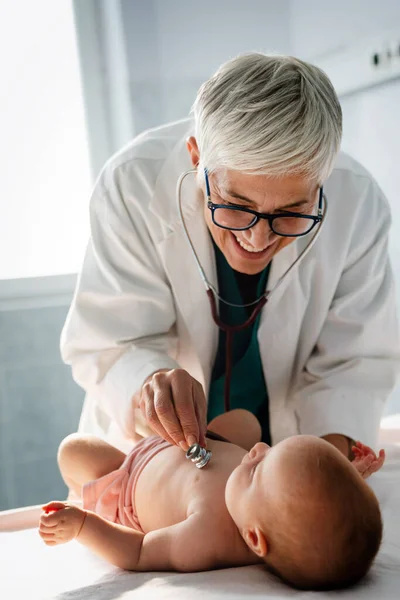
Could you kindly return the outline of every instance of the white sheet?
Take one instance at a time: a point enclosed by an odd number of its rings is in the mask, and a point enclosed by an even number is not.
[[[262,567],[248,567],[194,574],[152,573],[128,573],[115,568],[92,555],[87,549],[75,542],[52,548],[44,545],[35,529],[25,529],[6,533],[5,529],[16,529],[19,525],[27,527],[36,525],[38,509],[0,513],[0,541],[0,600],[26,599],[31,600],[84,600],[88,599],[105,600],[139,600],[156,598],[161,600],[228,600],[262,599],[267,600],[282,600],[289,598],[318,600],[327,596],[339,596],[341,600],[400,600],[400,446],[386,445],[388,459],[382,471],[371,477],[369,481],[381,504],[385,528],[383,545],[370,574],[363,584],[351,590],[333,593],[317,593],[299,592],[292,590],[264,571]]]

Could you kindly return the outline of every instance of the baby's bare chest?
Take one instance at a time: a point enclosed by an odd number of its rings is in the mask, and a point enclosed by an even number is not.
[[[164,450],[157,455],[148,463],[138,479],[135,492],[135,507],[140,524],[145,532],[173,525],[186,519],[188,512],[198,508],[229,523],[231,519],[225,504],[225,486],[232,469],[221,461],[212,461],[203,469],[197,469],[194,464],[186,460],[182,450],[172,447]]]

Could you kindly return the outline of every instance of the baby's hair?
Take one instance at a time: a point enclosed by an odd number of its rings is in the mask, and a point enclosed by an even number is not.
[[[298,491],[287,499],[284,513],[291,515],[290,520],[294,526],[288,527],[288,519],[279,519],[271,531],[270,542],[270,554],[266,556],[266,564],[268,569],[293,587],[303,590],[325,591],[347,588],[357,584],[368,572],[381,544],[383,527],[380,509],[376,496],[357,472],[345,467],[342,460],[336,460],[332,453],[321,453],[312,465],[305,465],[308,474],[303,474],[304,485],[301,493],[303,497],[299,497]],[[303,523],[311,523],[314,514],[314,527],[307,530]]]

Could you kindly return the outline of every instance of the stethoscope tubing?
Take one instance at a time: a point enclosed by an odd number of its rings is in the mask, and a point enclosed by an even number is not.
[[[227,301],[219,295],[218,291],[208,280],[199,260],[198,255],[190,237],[184,218],[183,214],[181,198],[181,190],[184,179],[189,175],[198,172],[194,168],[181,174],[177,182],[176,197],[181,223],[187,240],[191,249],[199,272],[205,286],[206,291],[211,289],[217,298],[221,301],[231,306],[238,307],[247,307],[257,304],[263,297],[270,299],[271,295],[277,291],[291,271],[302,262],[317,240],[319,236],[326,218],[328,207],[328,203],[325,194],[323,195],[324,205],[324,209],[321,222],[317,226],[317,230],[306,247],[292,264],[279,278],[271,290],[267,289],[261,297],[250,303],[242,305],[233,304]]]
[[[203,269],[187,228],[183,215],[181,199],[181,190],[184,179],[190,174],[196,173],[196,169],[192,169],[181,174],[177,182],[176,195],[179,213],[185,235],[191,249],[199,272],[205,286],[206,292],[209,299],[212,316],[215,323],[226,335],[226,350],[225,373],[224,398],[224,408],[227,413],[230,409],[230,388],[232,368],[232,354],[233,336],[235,332],[243,329],[254,323],[257,317],[273,293],[277,291],[291,271],[300,264],[315,243],[320,234],[322,226],[325,220],[327,212],[327,200],[325,195],[323,195],[324,205],[324,210],[321,222],[317,226],[317,230],[306,247],[270,290],[267,289],[260,298],[250,303],[242,305],[233,304],[222,298],[216,289],[208,280]],[[219,316],[215,299],[217,297],[221,301],[231,306],[245,308],[243,307],[255,306],[251,314],[245,322],[239,325],[232,326],[225,323],[221,320]]]

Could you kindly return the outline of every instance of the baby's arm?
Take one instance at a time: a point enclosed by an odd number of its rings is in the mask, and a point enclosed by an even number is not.
[[[237,445],[249,451],[256,443],[261,441],[262,437],[262,431],[261,426],[256,416],[250,412],[244,409],[233,409],[214,418],[208,425],[210,431],[224,437],[232,443]]]
[[[175,571],[188,572],[201,571],[220,566],[217,549],[213,539],[218,526],[205,523],[204,516],[197,513],[189,515],[186,520],[171,526],[144,534],[127,527],[110,522],[96,514],[62,502],[52,502],[44,507],[44,510],[53,510],[58,511],[41,515],[39,533],[47,545],[55,545],[75,539],[99,556],[122,569],[137,571]]]

